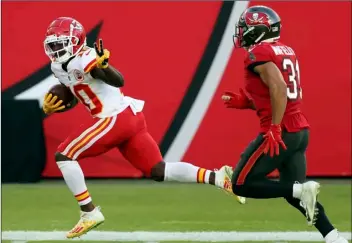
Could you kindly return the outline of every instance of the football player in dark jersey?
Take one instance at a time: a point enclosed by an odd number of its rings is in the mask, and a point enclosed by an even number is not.
[[[298,60],[293,49],[279,41],[281,28],[281,19],[273,9],[263,6],[253,6],[244,11],[237,24],[234,37],[235,45],[246,49],[244,88],[237,94],[230,92],[225,92],[222,97],[226,107],[231,108],[255,110],[260,121],[261,131],[255,140],[251,142],[241,156],[240,160],[233,172],[232,181],[233,192],[237,195],[250,198],[285,198],[287,202],[299,210],[302,214],[306,215],[309,225],[315,225],[325,239],[327,243],[347,243],[347,240],[342,237],[329,221],[322,206],[317,200],[320,184],[314,181],[306,181],[306,152],[309,136],[309,124],[301,109],[302,91],[301,86]],[[269,180],[266,176],[276,169],[280,172],[280,181]]]

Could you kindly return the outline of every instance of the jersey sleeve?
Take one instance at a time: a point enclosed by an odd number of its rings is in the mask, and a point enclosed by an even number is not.
[[[94,48],[90,48],[80,54],[81,62],[80,64],[81,66],[82,71],[84,71],[84,73],[88,73],[95,68],[97,63],[96,60],[96,52]]]
[[[264,45],[259,45],[249,50],[246,55],[245,60],[245,67],[251,71],[254,72],[254,68],[259,65],[269,62],[273,60],[272,50],[268,48]]]

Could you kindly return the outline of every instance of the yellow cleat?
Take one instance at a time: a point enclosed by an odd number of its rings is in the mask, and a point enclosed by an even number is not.
[[[234,195],[237,201],[241,204],[245,204],[246,202],[246,198],[244,197],[238,196],[233,193],[232,188],[232,184],[231,179],[233,171],[231,166],[224,166],[219,170],[215,171],[216,175],[215,180],[216,180],[215,184],[220,188],[222,189],[227,193],[231,195]]]
[[[100,210],[100,207],[96,207],[92,212],[81,212],[81,217],[79,221],[74,227],[72,230],[67,233],[66,237],[69,239],[79,237],[85,234],[91,230],[97,227],[104,222],[105,219],[103,215]]]

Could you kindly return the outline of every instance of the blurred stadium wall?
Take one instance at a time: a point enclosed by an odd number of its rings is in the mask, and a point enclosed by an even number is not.
[[[126,95],[146,100],[145,112],[150,132],[159,143],[167,161],[187,161],[211,169],[226,164],[235,165],[241,152],[258,131],[258,120],[253,112],[228,110],[223,107],[220,97],[223,90],[236,90],[243,85],[243,50],[233,50],[232,35],[235,30],[235,19],[246,6],[258,4],[254,2],[103,2],[104,14],[97,14],[97,10],[102,8],[101,2],[15,2],[2,2],[2,100],[13,101],[2,104],[12,111],[2,118],[2,135],[2,175],[14,173],[14,168],[23,171],[16,174],[26,174],[35,163],[38,167],[32,180],[37,180],[40,174],[45,177],[62,177],[54,162],[54,151],[70,132],[90,117],[82,105],[63,114],[56,114],[46,118],[40,113],[38,103],[31,106],[32,112],[27,112],[29,105],[13,105],[18,100],[38,100],[40,104],[46,91],[57,82],[51,73],[49,61],[44,52],[42,44],[46,28],[54,18],[61,16],[72,16],[84,25],[88,34],[88,41],[90,45],[99,37],[103,38],[105,46],[111,51],[111,63],[122,72],[126,80],[123,91]],[[294,48],[300,62],[301,84],[303,88],[304,111],[311,124],[311,139],[308,152],[308,175],[313,176],[351,176],[351,2],[259,2],[275,9],[282,18],[282,41]],[[84,160],[80,163],[88,177],[142,177],[141,173],[135,169],[115,150],[99,157]],[[20,121],[26,129],[17,129],[12,119]],[[16,167],[15,163],[28,165]]]

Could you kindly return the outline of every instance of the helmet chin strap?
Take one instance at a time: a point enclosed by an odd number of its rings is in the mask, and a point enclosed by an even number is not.
[[[86,40],[85,38],[83,45],[81,45],[77,51],[76,52],[76,53],[71,52],[66,49],[66,53],[62,56],[56,59],[54,62],[60,63],[64,63],[72,57],[77,55],[83,48],[84,47],[86,46]],[[71,51],[72,51],[74,46],[71,46]]]

